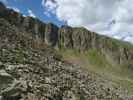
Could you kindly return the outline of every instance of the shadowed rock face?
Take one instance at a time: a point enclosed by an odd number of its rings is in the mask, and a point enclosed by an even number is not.
[[[26,32],[33,35],[32,36],[33,38],[43,42],[49,45],[54,47],[56,46],[60,48],[72,49],[72,48],[81,52],[88,51],[86,50],[92,49],[96,49],[100,52],[111,57],[119,64],[128,64],[132,65],[133,61],[133,48],[129,48],[130,46],[130,44],[127,48],[127,45],[125,46],[126,43],[121,42],[123,41],[118,41],[114,39],[109,38],[104,36],[98,35],[99,34],[86,30],[88,29],[82,28],[74,28],[66,26],[59,28],[55,25],[50,23],[48,24],[46,24],[37,19],[29,17],[23,17],[21,14],[14,11],[10,9],[7,9],[1,2],[0,4],[0,17],[5,18],[10,24],[15,25],[18,29],[19,31]],[[124,43],[124,47],[123,45]]]
[[[49,23],[50,24],[46,24],[45,31],[45,41],[48,45],[55,46],[57,44],[58,38],[58,27],[56,25]]]

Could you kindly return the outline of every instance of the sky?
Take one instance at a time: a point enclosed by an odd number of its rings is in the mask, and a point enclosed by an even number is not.
[[[7,6],[21,13],[26,16],[30,16],[38,18],[43,21],[46,22],[51,22],[59,26],[66,24],[73,27],[84,27],[92,31],[98,32],[100,34],[106,35],[112,37],[133,43],[133,8],[132,3],[133,5],[133,0],[0,0],[0,1],[4,2]]]
[[[63,21],[58,20],[56,16],[52,13],[49,12],[49,14],[47,13],[45,9],[46,9],[42,4],[42,0],[0,0],[1,1],[8,7],[14,9],[16,11],[21,13],[25,16],[30,16],[35,17],[41,20],[41,21],[48,22],[52,22],[57,25],[60,26],[63,24]]]

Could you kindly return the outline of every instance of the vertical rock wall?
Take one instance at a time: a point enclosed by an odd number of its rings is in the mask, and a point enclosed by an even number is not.
[[[122,41],[117,41],[117,43],[115,39],[113,39],[103,36],[99,35],[96,33],[87,30],[87,29],[80,27],[82,28],[74,28],[66,26],[59,28],[55,25],[51,23],[47,24],[44,23],[37,19],[30,17],[23,17],[22,14],[19,13],[7,8],[1,3],[0,4],[0,18],[3,18],[7,20],[10,24],[15,26],[17,27],[19,31],[23,32],[23,31],[28,34],[31,34],[33,38],[37,39],[51,46],[58,46],[59,48],[74,49],[75,49],[81,52],[86,51],[90,49],[96,49],[101,53],[102,53],[106,54],[110,56],[116,61],[120,64],[123,64],[123,61],[125,64],[125,62],[131,65],[133,65],[133,48],[130,48],[126,46],[123,46]]]

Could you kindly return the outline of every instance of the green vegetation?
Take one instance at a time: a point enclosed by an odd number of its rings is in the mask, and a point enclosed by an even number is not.
[[[24,63],[24,59],[25,57],[22,49],[19,49],[14,52],[15,56],[14,55],[15,58],[13,59],[17,62],[15,63]]]
[[[117,83],[120,84],[126,88],[128,88],[128,89],[132,94],[133,92],[133,76],[132,78],[133,74],[132,71],[128,69],[127,65],[120,65],[107,59],[105,55],[100,53],[101,52],[95,49],[91,49],[85,52],[83,52],[83,53],[76,50],[69,49],[69,50],[62,49],[61,48],[59,52],[63,55],[64,60],[67,60],[69,63],[69,61],[73,63],[78,64],[83,67],[83,69],[93,72],[102,76],[105,77],[105,78]]]
[[[110,38],[109,41],[111,43],[115,46],[113,47],[123,47],[128,49],[132,49],[133,51],[133,45],[132,44],[128,42],[122,41],[116,39]]]
[[[105,59],[104,55],[101,55],[100,52],[96,52],[98,51],[94,49],[92,50],[87,51],[89,52],[85,52],[85,57],[87,58],[91,65],[95,65],[100,67],[101,66],[106,66],[107,64],[105,60]]]

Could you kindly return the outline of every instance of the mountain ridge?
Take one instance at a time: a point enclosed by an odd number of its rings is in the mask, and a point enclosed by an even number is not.
[[[46,24],[37,19],[30,17],[23,17],[21,14],[10,9],[7,9],[1,2],[0,7],[0,17],[2,17],[9,21],[12,25],[15,25],[18,29],[20,31],[29,33],[33,35],[33,38],[38,39],[43,42],[54,47],[61,48],[71,49],[75,49],[82,52],[89,50],[90,48],[97,49],[105,54],[109,53],[111,54],[109,55],[114,57],[112,58],[117,60],[117,63],[121,64],[124,62],[128,62],[130,66],[132,65],[133,67],[132,61],[133,63],[133,55],[132,48],[133,46],[129,43],[128,43],[114,39],[102,35],[98,35],[97,33],[86,30],[88,29],[82,28],[74,28],[67,26],[63,26],[60,28],[55,25],[51,23]],[[119,57],[116,57],[117,56]]]
[[[132,100],[132,96],[129,95],[123,88],[119,88],[117,84],[113,84],[106,79],[103,79],[99,76],[93,73],[86,71],[82,70],[81,66],[71,64],[63,60],[55,54],[55,51],[50,47],[46,45],[39,45],[38,41],[30,37],[30,35],[28,36],[17,31],[16,27],[14,27],[4,19],[0,18],[0,99],[3,100],[87,100],[91,99],[91,100],[95,99],[102,100]]]
[[[118,82],[122,83],[122,81],[128,83],[130,89],[132,92],[132,78],[126,77],[132,75],[132,45],[128,44],[109,38],[101,36],[89,31],[84,28],[72,28],[68,26],[64,26],[60,28],[55,25],[51,23],[47,24],[43,23],[37,19],[30,17],[24,17],[19,13],[12,11],[14,10],[7,9],[4,5],[0,3],[0,99],[3,100],[132,100],[132,94],[130,95],[126,88],[122,84],[116,83]],[[118,78],[117,73],[121,75],[120,79],[121,81],[112,80],[108,77],[105,77],[108,75],[113,72],[114,76]],[[82,65],[88,68],[85,69],[79,64],[91,62],[92,61],[92,65]],[[68,58],[67,60],[64,55],[75,57],[74,59]],[[91,67],[96,69],[93,73],[88,66],[93,66]],[[97,68],[101,69],[100,70],[101,74],[97,73]],[[118,63],[112,67],[112,61],[113,64]],[[111,69],[106,70],[106,67]],[[110,64],[106,63],[107,60]],[[119,66],[123,64],[123,67]],[[124,68],[125,72],[122,72]],[[129,70],[131,73],[127,73]],[[107,71],[105,74],[104,70]],[[66,51],[71,51],[67,53]],[[96,68],[94,65],[97,65]]]

